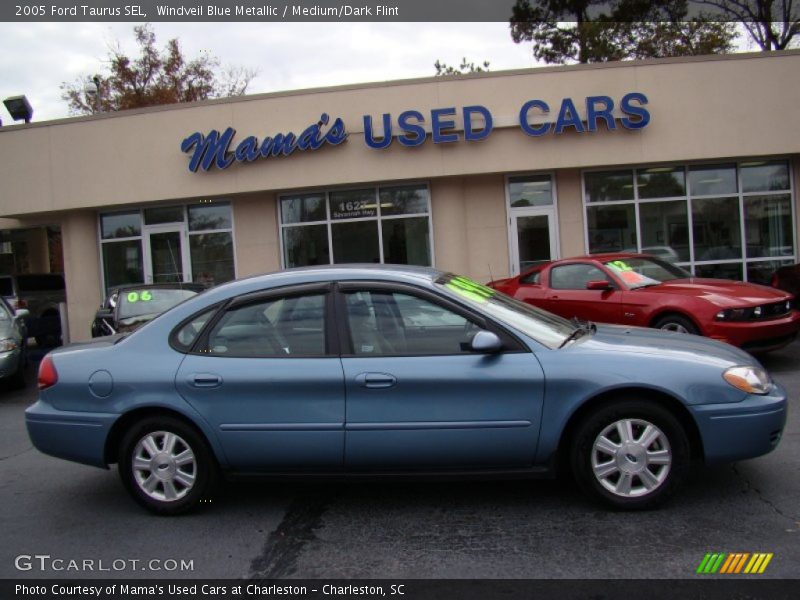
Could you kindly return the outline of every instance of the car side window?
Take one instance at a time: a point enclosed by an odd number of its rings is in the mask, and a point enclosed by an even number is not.
[[[551,269],[550,274],[550,287],[554,289],[562,289],[585,290],[588,281],[607,280],[608,278],[604,272],[593,265],[582,263],[557,266]]]
[[[205,325],[218,308],[214,307],[198,315],[186,323],[175,332],[173,336],[173,343],[180,351],[188,352],[197,339]]]
[[[451,355],[471,352],[470,340],[481,329],[470,320],[439,305],[416,296],[392,292],[361,291],[345,294],[345,300],[350,334],[354,354],[360,356],[423,355]]]
[[[204,353],[219,356],[254,357],[281,356],[291,357],[306,356],[320,356],[326,354],[325,337],[325,293],[300,296],[289,296],[253,302],[228,309],[214,325],[208,336]]]
[[[520,283],[525,284],[540,284],[540,279],[541,271],[536,271],[525,276],[520,279]]]

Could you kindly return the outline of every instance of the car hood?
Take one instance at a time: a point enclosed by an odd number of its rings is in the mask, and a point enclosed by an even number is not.
[[[595,333],[581,337],[572,347],[606,352],[644,354],[666,358],[673,358],[718,365],[723,368],[736,365],[746,365],[761,366],[755,358],[742,350],[731,345],[700,336],[676,332],[645,328],[597,324]]]
[[[705,278],[687,278],[664,282],[658,285],[643,288],[639,290],[652,293],[675,294],[686,296],[701,297],[721,306],[752,306],[791,299],[791,295],[781,290],[755,284],[729,280]]]

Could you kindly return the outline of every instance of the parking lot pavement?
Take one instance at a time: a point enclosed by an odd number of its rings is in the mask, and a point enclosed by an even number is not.
[[[780,447],[770,455],[735,465],[696,469],[678,495],[661,510],[637,513],[611,512],[590,503],[571,486],[557,481],[505,481],[442,483],[228,483],[214,502],[199,512],[174,519],[148,515],[129,499],[115,473],[43,456],[31,447],[24,429],[23,410],[35,397],[34,373],[24,391],[0,390],[0,524],[0,577],[382,577],[527,578],[550,577],[601,578],[691,578],[706,552],[771,552],[775,555],[764,576],[800,578],[800,341],[761,359],[790,393],[789,421]],[[70,561],[94,560],[93,570],[39,570],[18,571],[14,560],[21,555],[48,555],[66,569]],[[192,562],[192,571],[165,571],[171,560]]]

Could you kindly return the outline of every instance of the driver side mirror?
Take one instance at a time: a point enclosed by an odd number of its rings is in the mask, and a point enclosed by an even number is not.
[[[604,291],[613,289],[612,283],[606,280],[594,280],[586,282],[586,290],[597,290]]]
[[[28,309],[24,308],[20,308],[15,311],[15,317],[19,318],[26,319],[30,317],[30,312]]]
[[[476,352],[485,353],[495,353],[500,351],[503,347],[502,341],[500,339],[495,333],[489,331],[483,330],[475,334],[471,342],[471,349]]]

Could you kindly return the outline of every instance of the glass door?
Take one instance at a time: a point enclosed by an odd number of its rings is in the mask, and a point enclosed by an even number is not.
[[[537,264],[557,259],[557,250],[553,214],[552,209],[538,209],[534,211],[526,211],[512,214],[510,220],[510,230],[512,261],[512,275],[516,275],[525,270]]]
[[[166,229],[160,228],[145,231],[146,247],[147,256],[145,262],[145,283],[170,283],[188,281],[186,276],[189,271],[188,266],[188,253],[185,247],[185,235],[181,229]]]

